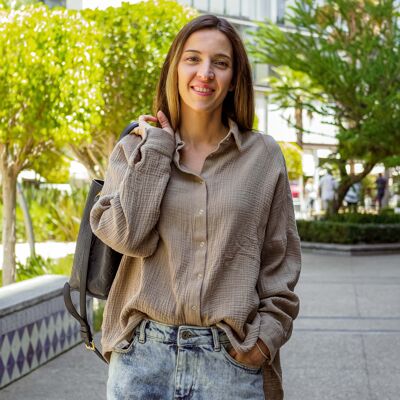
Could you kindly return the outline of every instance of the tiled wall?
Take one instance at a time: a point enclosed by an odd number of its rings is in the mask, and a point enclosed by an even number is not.
[[[31,305],[11,313],[0,318],[0,388],[8,384],[26,374],[82,341],[80,334],[80,325],[68,312],[65,307],[61,287],[59,293],[53,293],[53,297],[45,299],[36,304]],[[92,301],[90,297],[87,301],[88,319],[92,327]],[[78,302],[78,295],[75,291],[72,296],[75,307]]]

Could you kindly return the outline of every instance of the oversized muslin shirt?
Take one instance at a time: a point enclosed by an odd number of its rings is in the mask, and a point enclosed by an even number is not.
[[[259,337],[268,347],[272,358],[263,365],[264,388],[265,398],[269,400],[283,399],[283,395],[279,348],[291,337],[293,322],[299,311],[299,299],[294,291],[301,269],[300,243],[295,221],[292,200],[285,162],[279,146],[272,137],[257,131],[240,131],[235,121],[229,119],[229,132],[205,160],[201,173],[197,174],[180,163],[180,151],[184,145],[178,130],[172,135],[160,128],[150,126],[145,129],[142,136],[131,133],[118,142],[110,157],[103,189],[90,214],[90,223],[93,231],[103,242],[124,255],[109,294],[105,307],[102,326],[102,353],[108,361],[114,347],[124,340],[129,340],[136,325],[145,317],[167,324],[178,325],[217,326],[225,331],[235,349],[240,352],[250,351]]]

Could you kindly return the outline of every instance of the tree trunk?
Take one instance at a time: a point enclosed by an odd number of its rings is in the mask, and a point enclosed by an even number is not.
[[[348,190],[354,183],[362,181],[371,171],[376,164],[369,164],[365,166],[363,171],[359,174],[350,176],[351,175],[345,175],[343,180],[343,176],[338,188],[336,201],[334,202],[333,209],[333,214],[337,214],[339,210],[342,205],[344,198]]]
[[[17,183],[17,191],[19,203],[23,212],[24,219],[25,229],[30,247],[30,255],[31,257],[35,257],[35,245],[34,232],[32,222],[32,220],[30,216],[29,209],[22,189],[22,185],[18,182]]]
[[[295,113],[296,133],[296,141],[298,145],[302,150],[303,148],[303,109],[300,101],[296,101]]]
[[[296,102],[295,112],[296,132],[296,141],[301,150],[303,150],[303,109],[300,100]],[[302,217],[305,212],[306,208],[304,197],[304,183],[303,170],[299,180],[299,189],[300,213]],[[303,154],[302,157],[303,159]]]
[[[387,207],[389,206],[390,192],[389,181],[391,176],[390,172],[390,168],[385,168],[384,172],[384,176],[386,180],[386,187],[383,199],[382,200],[382,207]]]
[[[15,246],[16,246],[16,189],[17,177],[13,167],[3,167],[2,181],[3,191],[3,261],[3,287],[16,281],[16,277]]]

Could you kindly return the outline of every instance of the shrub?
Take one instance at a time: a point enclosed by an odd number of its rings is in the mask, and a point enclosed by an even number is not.
[[[53,259],[49,258],[45,259],[41,256],[37,255],[33,257],[28,257],[24,263],[17,261],[16,264],[16,280],[17,282],[36,277],[41,275],[48,274],[56,274],[69,276],[71,273],[73,259],[73,255],[71,254],[65,257],[57,259]]]
[[[71,187],[70,193],[53,188],[38,188],[32,185],[24,187],[24,193],[26,197],[31,218],[36,242],[42,242],[51,240],[58,241],[72,242],[76,240],[78,234],[81,218],[85,204],[88,191],[88,184],[81,188]],[[16,213],[16,224],[17,242],[23,242],[27,240],[21,207],[17,206]],[[0,203],[0,218],[2,215],[2,206]],[[0,235],[3,228],[0,223]]]
[[[400,214],[395,214],[393,209],[387,208],[381,210],[381,214],[357,213],[344,213],[340,214],[332,215],[324,219],[325,221],[336,222],[350,223],[363,224],[396,224],[400,223]]]
[[[297,225],[299,234],[302,241],[328,243],[349,244],[366,243],[364,244],[385,243],[393,243],[400,242],[400,223],[392,223],[388,224],[378,223],[365,223],[339,222],[328,220],[314,221],[298,220]]]

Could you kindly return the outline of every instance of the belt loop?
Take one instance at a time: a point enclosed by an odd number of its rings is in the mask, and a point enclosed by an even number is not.
[[[220,351],[220,347],[219,334],[217,328],[213,327],[211,327],[211,329],[213,337],[214,347],[214,351]]]
[[[140,325],[140,332],[139,339],[138,339],[141,344],[145,343],[145,330],[146,326],[149,321],[148,319],[143,319]]]

